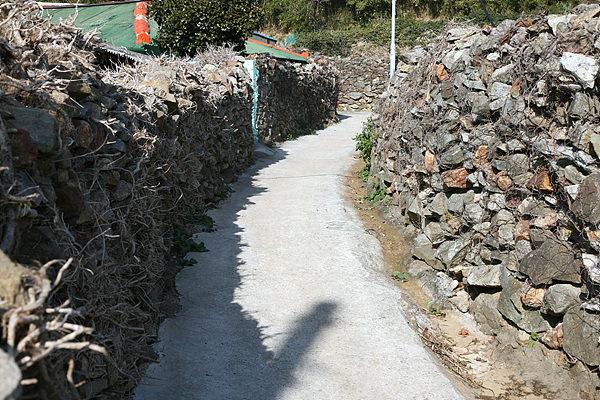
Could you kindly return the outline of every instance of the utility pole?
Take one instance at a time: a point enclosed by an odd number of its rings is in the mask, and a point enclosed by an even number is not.
[[[395,36],[396,4],[396,0],[392,0],[392,23],[391,34],[390,57],[390,80],[392,79],[395,72],[395,68],[396,66],[395,61],[396,57]]]

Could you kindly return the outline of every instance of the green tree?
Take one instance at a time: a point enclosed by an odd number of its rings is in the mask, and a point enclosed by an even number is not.
[[[194,55],[197,50],[209,44],[219,44],[232,43],[241,49],[244,42],[243,38],[248,36],[259,27],[262,17],[262,11],[257,5],[257,0],[230,0],[226,1],[214,0],[153,0],[149,10],[151,17],[155,19],[159,26],[158,34],[154,41],[159,46],[180,55]]]

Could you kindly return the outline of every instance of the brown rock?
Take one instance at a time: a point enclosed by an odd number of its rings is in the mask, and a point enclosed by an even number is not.
[[[516,224],[515,229],[515,242],[517,242],[521,240],[525,240],[530,241],[530,221],[526,220],[521,220]]]
[[[425,153],[424,161],[426,170],[430,172],[433,172],[435,168],[435,155],[428,150]]]
[[[28,131],[20,128],[16,128],[16,133],[11,135],[11,147],[13,155],[19,166],[27,167],[32,165],[38,158],[39,152]]]
[[[521,298],[522,302],[525,306],[530,307],[535,309],[539,309],[542,305],[544,296],[546,289],[540,288],[535,288],[529,285],[524,284]]]
[[[540,341],[550,348],[555,349],[561,349],[563,345],[563,323],[559,323],[555,328],[550,328],[539,337]]]
[[[449,188],[467,188],[467,183],[466,179],[469,174],[467,170],[463,167],[457,169],[446,171],[441,174],[444,184]]]
[[[473,166],[477,168],[482,168],[484,165],[486,161],[487,157],[487,152],[488,146],[479,146],[476,150],[474,155],[473,158]]]
[[[511,178],[507,175],[506,171],[501,171],[496,175],[495,180],[496,178],[496,183],[501,190],[506,190],[513,186],[513,183]]]
[[[445,67],[443,64],[438,64],[436,67],[436,74],[439,81],[444,81],[450,79],[450,76]]]
[[[552,186],[548,170],[546,169],[540,169],[533,175],[526,185],[527,188],[531,190],[548,191],[554,191],[554,188]]]
[[[517,78],[511,87],[510,92],[512,96],[516,97],[520,95],[522,90],[523,79],[519,77],[520,78]]]
[[[75,143],[77,147],[84,149],[88,149],[94,140],[94,135],[91,126],[87,122],[79,119],[76,123],[76,128],[74,134]]]

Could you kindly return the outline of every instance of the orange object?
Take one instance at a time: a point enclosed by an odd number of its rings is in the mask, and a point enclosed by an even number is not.
[[[136,40],[135,45],[143,43],[149,44],[151,43],[149,35],[149,25],[147,15],[147,2],[138,2],[134,9],[134,31],[136,36]]]
[[[459,333],[459,335],[464,336],[468,335],[468,331],[467,330],[463,328]]]

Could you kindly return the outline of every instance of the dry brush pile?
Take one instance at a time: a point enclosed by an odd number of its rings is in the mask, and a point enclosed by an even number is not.
[[[22,1],[0,3],[0,249],[19,265],[2,256],[0,264],[0,310],[3,330],[1,347],[15,359],[23,374],[23,398],[119,398],[134,386],[148,363],[156,357],[149,347],[156,339],[159,304],[164,287],[162,277],[172,242],[171,233],[175,225],[186,225],[188,217],[227,195],[227,184],[252,162],[251,89],[240,61],[232,56],[221,65],[207,64],[206,58],[193,60],[156,59],[102,70],[97,63],[98,40],[66,23],[55,25],[39,19]]]
[[[429,48],[417,68],[407,76],[398,74],[378,106],[375,131],[379,138],[372,154],[372,173],[375,188],[387,192],[390,203],[395,204],[418,230],[413,249],[414,260],[408,271],[436,282],[440,295],[436,301],[465,312],[470,309],[486,331],[498,333],[508,324],[526,332],[549,348],[561,350],[567,364],[581,361],[591,367],[600,365],[600,258],[600,98],[598,82],[600,62],[600,7],[593,5],[576,7],[570,14],[505,21],[496,28],[453,25]]]

